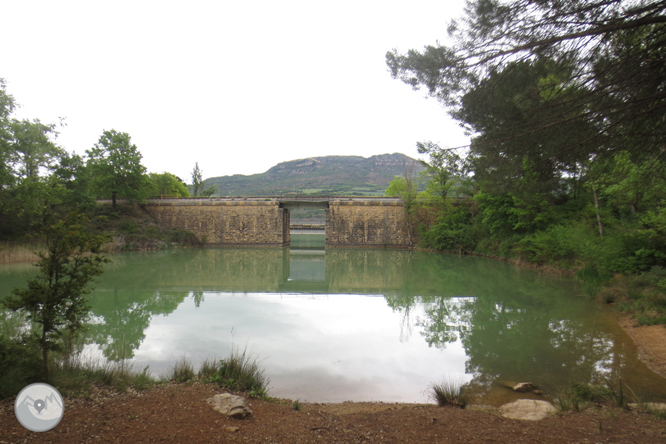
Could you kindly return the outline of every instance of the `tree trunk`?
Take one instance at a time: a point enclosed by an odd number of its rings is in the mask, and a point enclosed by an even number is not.
[[[116,194],[117,194],[114,190],[112,193],[112,207],[114,211],[116,208]]]
[[[600,237],[604,237],[604,229],[600,213],[599,197],[595,186],[593,185],[592,184],[592,189],[593,193],[597,219],[598,223]]]
[[[46,379],[48,379],[49,370],[48,369],[48,351],[46,337],[46,328],[43,327],[43,329],[41,341],[42,350],[43,366],[43,372]]]

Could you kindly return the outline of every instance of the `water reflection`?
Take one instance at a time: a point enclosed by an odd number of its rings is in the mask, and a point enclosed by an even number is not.
[[[446,377],[470,379],[490,403],[499,390],[503,400],[514,395],[502,387],[521,381],[532,381],[551,393],[571,382],[593,382],[605,375],[620,375],[635,393],[663,401],[666,385],[636,359],[636,351],[607,308],[591,303],[572,279],[545,276],[496,261],[423,252],[356,249],[319,249],[308,240],[299,245],[292,240],[292,249],[204,249],[116,255],[90,296],[93,317],[86,337],[110,360],[131,359],[160,373],[185,352],[194,362],[216,353],[220,358],[233,343],[241,346],[247,341],[262,358],[273,383],[272,394],[315,401],[372,400],[399,401],[425,401],[423,391],[429,383]],[[8,292],[6,281],[17,287],[27,274],[3,268],[0,292]],[[16,331],[17,317],[7,315],[2,332]]]

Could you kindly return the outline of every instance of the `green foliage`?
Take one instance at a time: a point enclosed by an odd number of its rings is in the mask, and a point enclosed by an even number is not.
[[[148,197],[190,197],[189,191],[181,179],[170,173],[166,172],[161,174],[151,173],[149,174],[148,187]]]
[[[202,170],[198,167],[198,162],[195,162],[195,166],[193,170],[191,175],[192,181],[192,196],[197,197],[202,187],[203,181],[203,174]]]
[[[116,198],[122,198],[133,200],[139,200],[145,196],[147,181],[144,176],[145,168],[141,163],[142,157],[136,146],[131,143],[129,134],[111,130],[104,131],[97,144],[91,149],[86,152],[88,157],[87,167],[91,169],[92,184],[98,195],[109,197],[113,200],[113,207],[116,208]]]
[[[46,252],[39,253],[39,275],[28,280],[27,287],[14,289],[11,295],[3,301],[4,305],[11,310],[22,310],[26,312],[29,320],[41,326],[41,335],[39,342],[42,353],[44,374],[48,376],[48,352],[59,349],[59,338],[64,332],[75,333],[83,327],[83,323],[89,314],[89,307],[85,297],[90,291],[89,284],[94,278],[102,273],[102,265],[109,260],[98,254],[102,243],[106,240],[105,236],[91,234],[85,225],[86,219],[79,213],[71,213],[63,219],[56,221],[47,221],[43,227],[46,245]]]
[[[12,340],[0,335],[0,399],[6,398],[17,395],[23,387],[29,384],[40,381],[43,375],[41,369],[41,361],[39,347],[30,337],[24,337],[17,340]]]
[[[420,236],[421,244],[426,248],[455,251],[464,252],[472,252],[478,243],[478,231],[472,224],[473,218],[469,206],[463,205],[456,207],[450,207],[443,211],[437,219],[437,223],[426,230],[422,230]]]
[[[426,195],[432,198],[435,205],[445,206],[447,197],[451,195],[451,191],[455,190],[454,185],[461,183],[464,170],[463,159],[452,149],[442,149],[438,145],[431,142],[417,142],[417,150],[419,154],[429,154],[429,162],[421,161],[421,163],[425,168],[421,175],[426,184]]]
[[[404,177],[396,176],[389,184],[388,188],[385,191],[385,195],[388,197],[398,197],[409,196],[410,193],[414,193],[412,199],[416,197],[415,190],[411,189],[409,183]]]
[[[217,184],[212,184],[207,187],[201,191],[200,195],[203,197],[209,197],[217,193],[218,193],[219,189]]]

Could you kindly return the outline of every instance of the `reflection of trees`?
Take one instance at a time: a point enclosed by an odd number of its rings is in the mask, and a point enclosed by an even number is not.
[[[625,359],[621,344],[601,326],[601,308],[585,298],[573,296],[581,293],[572,280],[541,276],[531,271],[488,260],[416,252],[401,273],[406,277],[402,287],[385,295],[389,306],[407,316],[419,306],[423,309],[416,322],[421,334],[430,346],[441,348],[460,339],[468,357],[466,372],[473,374],[476,382],[486,386],[496,380],[516,381],[527,380],[550,387],[563,386],[571,381],[590,382],[599,371],[617,373],[622,371]]]
[[[458,339],[459,335],[467,326],[460,318],[461,310],[457,310],[458,302],[454,299],[448,299],[438,298],[433,302],[425,303],[424,310],[427,317],[419,319],[417,325],[423,328],[421,333],[430,347],[445,348],[447,343],[454,342]]]
[[[201,291],[196,291],[192,293],[192,294],[194,302],[196,308],[200,308],[201,302],[203,302],[205,298],[204,293]]]
[[[139,347],[145,336],[144,331],[149,326],[152,316],[158,314],[171,314],[189,293],[185,292],[168,293],[157,291],[144,291],[120,290],[114,287],[113,292],[98,292],[93,294],[91,298],[91,312],[92,322],[89,327],[87,336],[94,342],[98,344],[107,358],[113,360],[119,360],[132,358],[135,350]]]

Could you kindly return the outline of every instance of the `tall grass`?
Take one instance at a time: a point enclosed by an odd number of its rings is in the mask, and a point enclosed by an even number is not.
[[[37,251],[44,251],[45,247],[40,244],[27,243],[9,242],[0,242],[0,264],[28,262],[35,262],[39,260],[39,257],[34,253]]]
[[[267,397],[268,385],[270,381],[261,367],[257,356],[248,353],[247,348],[241,350],[233,347],[228,357],[219,361],[216,365],[209,360],[204,361],[198,375],[207,377],[209,381],[217,383],[232,390],[247,392],[252,397]]]
[[[152,387],[158,382],[151,376],[148,365],[141,370],[135,369],[133,365],[122,362],[103,362],[95,358],[85,358],[80,355],[57,361],[52,366],[52,373],[51,378],[53,385],[57,387],[63,395],[74,396],[89,396],[92,392],[94,387],[110,387],[120,392],[124,392],[131,388],[135,390],[144,390]]]
[[[171,369],[170,375],[170,379],[177,382],[186,382],[192,380],[196,375],[193,366],[187,359],[184,355],[176,361]]]
[[[467,405],[469,401],[469,397],[465,390],[464,384],[460,381],[454,381],[449,380],[431,384],[432,396],[439,406],[452,405],[464,409]]]

